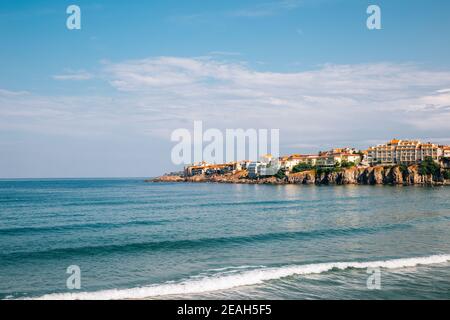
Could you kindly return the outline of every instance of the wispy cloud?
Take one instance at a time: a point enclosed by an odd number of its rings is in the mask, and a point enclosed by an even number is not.
[[[249,17],[249,18],[270,16],[282,13],[283,12],[295,9],[299,7],[302,3],[302,1],[296,0],[281,0],[279,1],[275,1],[257,4],[251,7],[244,8],[233,11],[229,13],[230,16],[241,17]]]
[[[0,89],[0,97],[14,97],[21,96],[29,94],[29,92],[25,91],[13,91],[2,89]]]
[[[0,127],[21,130],[51,130],[55,133],[78,134],[108,134],[120,130],[169,138],[171,130],[181,127],[191,128],[193,120],[203,120],[206,126],[220,128],[281,128],[281,141],[286,146],[309,146],[335,143],[356,144],[374,139],[378,141],[394,135],[398,137],[447,137],[450,120],[450,93],[445,88],[450,88],[450,71],[428,70],[413,64],[382,63],[347,65],[324,65],[315,69],[298,72],[272,72],[255,70],[244,62],[229,62],[210,57],[193,58],[177,57],[152,57],[147,59],[126,61],[116,63],[104,62],[99,79],[105,79],[118,93],[107,96],[62,97],[40,96],[33,94],[16,94],[4,90],[0,91]]]
[[[76,70],[78,71],[70,70],[66,70],[65,73],[57,75],[53,75],[52,78],[56,80],[70,80],[79,81],[92,79],[94,76],[90,73],[84,70]]]

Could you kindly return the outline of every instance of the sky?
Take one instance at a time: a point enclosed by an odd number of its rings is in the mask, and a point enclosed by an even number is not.
[[[450,2],[446,0],[379,0],[238,0],[178,0],[127,1],[109,0],[80,1],[44,0],[2,0],[0,4],[0,178],[113,177],[148,177],[179,169],[171,160],[171,133],[178,128],[192,129],[194,120],[202,120],[204,128],[280,129],[280,153],[310,153],[341,146],[364,148],[396,138],[410,138],[450,145]],[[367,7],[372,4],[381,7],[381,30],[370,30],[366,27]],[[73,3],[81,8],[81,30],[68,30],[66,8]]]

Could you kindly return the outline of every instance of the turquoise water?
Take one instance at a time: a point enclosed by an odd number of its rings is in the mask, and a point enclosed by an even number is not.
[[[30,180],[0,181],[0,298],[148,298],[291,299],[413,299],[450,299],[450,188],[367,186],[294,186],[211,184],[155,184],[136,179],[118,180]],[[66,288],[67,268],[72,264],[81,268],[81,290],[70,290]],[[369,290],[366,283],[369,276],[365,263],[380,267],[380,290]]]

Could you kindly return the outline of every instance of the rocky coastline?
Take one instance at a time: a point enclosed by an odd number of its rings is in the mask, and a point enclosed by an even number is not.
[[[423,175],[419,173],[419,169],[417,165],[413,165],[406,168],[398,166],[393,166],[385,167],[381,166],[367,167],[355,167],[329,172],[318,172],[314,170],[292,173],[288,176],[281,178],[273,177],[275,176],[255,179],[250,179],[247,174],[247,171],[243,170],[230,174],[199,175],[190,177],[185,177],[177,175],[166,175],[145,181],[150,182],[180,182],[203,183],[223,183],[246,184],[264,184],[281,185],[290,184],[313,185],[401,185],[405,186],[412,185],[441,186],[446,185],[450,185],[450,180],[444,178],[444,168],[438,174],[432,175]]]

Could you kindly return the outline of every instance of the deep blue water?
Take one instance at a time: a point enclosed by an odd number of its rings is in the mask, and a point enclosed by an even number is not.
[[[0,180],[0,298],[144,298],[195,298],[352,299],[450,299],[450,187],[333,186],[279,186],[261,185],[146,183],[138,179],[84,180]],[[368,290],[366,283],[368,275],[365,267],[353,262],[371,262],[381,266],[381,290]],[[75,264],[81,268],[81,290],[70,290],[66,287],[67,267]],[[341,268],[323,263],[350,262]]]

